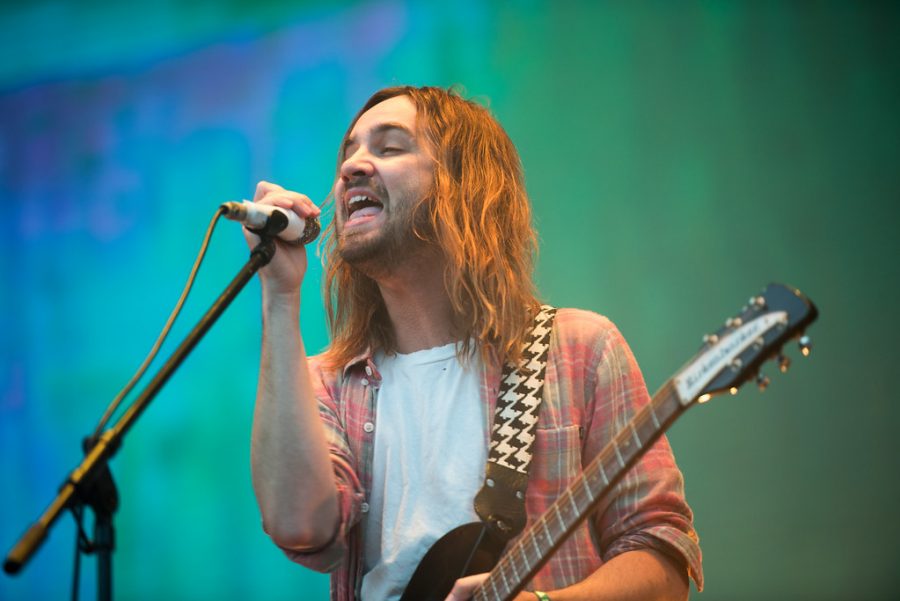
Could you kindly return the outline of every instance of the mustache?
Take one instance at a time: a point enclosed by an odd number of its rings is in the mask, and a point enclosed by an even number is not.
[[[347,190],[356,187],[366,188],[372,190],[379,199],[383,201],[388,198],[388,192],[382,185],[373,178],[368,176],[359,176],[348,179],[345,184],[343,189]]]

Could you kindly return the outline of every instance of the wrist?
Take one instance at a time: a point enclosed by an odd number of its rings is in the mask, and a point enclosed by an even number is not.
[[[286,311],[296,314],[299,310],[300,304],[300,293],[299,288],[294,290],[282,291],[270,289],[263,287],[262,292],[262,304],[265,311],[283,312]]]

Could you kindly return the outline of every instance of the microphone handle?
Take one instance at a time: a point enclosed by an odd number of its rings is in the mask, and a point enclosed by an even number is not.
[[[304,220],[292,211],[266,204],[256,203],[245,200],[241,203],[231,201],[221,204],[226,218],[239,221],[252,231],[266,226],[271,215],[277,211],[287,219],[287,226],[276,235],[281,239],[291,244],[300,245],[305,245],[311,242],[319,235],[321,228],[319,221],[315,216]]]

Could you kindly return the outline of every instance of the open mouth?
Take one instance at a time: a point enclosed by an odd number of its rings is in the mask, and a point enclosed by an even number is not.
[[[383,210],[383,204],[376,199],[364,194],[356,194],[349,199],[347,203],[348,217],[348,221],[378,214]]]

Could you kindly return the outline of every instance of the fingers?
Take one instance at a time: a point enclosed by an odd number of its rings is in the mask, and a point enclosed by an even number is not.
[[[471,598],[476,588],[486,580],[489,574],[483,573],[461,578],[456,581],[445,601],[466,601]]]
[[[317,217],[321,214],[321,210],[311,200],[308,196],[284,188],[271,182],[261,181],[257,185],[253,200],[255,202],[269,204],[293,211],[303,218],[313,217]]]

